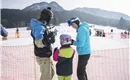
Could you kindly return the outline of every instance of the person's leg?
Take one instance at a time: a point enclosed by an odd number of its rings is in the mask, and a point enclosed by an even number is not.
[[[51,73],[50,71],[51,75],[51,79],[53,79],[54,73],[55,75],[54,66],[52,61],[52,59],[50,63],[51,65]]]
[[[64,76],[58,76],[58,80],[64,80]]]
[[[71,80],[71,74],[70,76],[66,76],[64,80]]]
[[[40,66],[41,75],[40,80],[51,80],[50,73],[50,58],[46,58],[36,57],[37,61]]]
[[[86,66],[90,57],[90,54],[86,54],[88,55],[82,55],[78,56],[78,63],[77,72],[77,76],[79,80],[88,80],[86,70]]]

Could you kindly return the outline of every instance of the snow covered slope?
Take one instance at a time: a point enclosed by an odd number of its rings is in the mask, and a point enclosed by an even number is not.
[[[111,49],[120,48],[129,47],[129,39],[111,38],[113,39],[109,38],[91,36],[90,38],[91,40],[91,46],[92,50],[96,50]],[[58,35],[56,37],[56,42],[51,46],[56,47],[60,47],[59,38],[60,35],[63,34],[67,34],[71,35],[74,40],[76,37],[76,32],[73,28],[69,27],[65,24],[61,24],[60,26],[56,26],[56,28],[58,31]],[[2,46],[13,46],[26,45],[33,44],[33,41],[30,35],[28,38],[9,39],[5,41],[2,41]],[[96,28],[104,29],[105,32],[110,32],[111,29],[113,29],[115,33],[119,33],[124,30],[115,29],[117,28],[107,27],[99,26],[95,25]],[[26,29],[27,28],[21,28],[20,30],[22,35],[22,32],[27,32]],[[9,33],[16,30],[17,29],[7,29],[7,30]],[[30,33],[26,34],[23,35],[29,35]],[[92,33],[94,33],[93,31]]]

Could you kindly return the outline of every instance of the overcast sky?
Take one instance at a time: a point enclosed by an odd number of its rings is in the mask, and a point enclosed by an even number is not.
[[[107,10],[112,11],[124,13],[130,16],[130,0],[1,0],[1,6],[2,4],[1,8],[5,8],[18,9],[22,9],[34,3],[44,2],[42,1],[48,2],[55,1],[64,8],[64,9],[69,10],[73,9],[77,7],[85,7],[94,8],[98,8]]]

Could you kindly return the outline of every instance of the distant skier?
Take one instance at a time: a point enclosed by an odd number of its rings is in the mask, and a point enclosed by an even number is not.
[[[99,32],[99,36],[102,37],[102,32]]]
[[[124,34],[124,38],[127,38],[127,32],[125,30]]]
[[[91,37],[92,31],[91,33],[91,29],[89,31]]]
[[[103,37],[105,37],[105,32],[103,30]]]
[[[15,38],[20,38],[20,33],[18,28],[16,29]]]
[[[72,75],[73,71],[73,70],[72,66],[73,68],[72,62],[73,64],[73,59],[75,52],[75,50],[70,46],[72,43],[71,36],[70,36],[66,34],[62,34],[60,37],[60,41],[61,47],[59,49],[57,48],[54,49],[53,58],[54,61],[58,61],[56,65],[56,72],[58,76],[58,80],[71,80]]]
[[[128,38],[130,38],[130,32],[128,30]]]
[[[111,32],[113,32],[113,29],[111,29]]]
[[[1,32],[1,36],[3,37],[2,40],[7,40],[8,33],[4,28],[2,25],[3,24],[0,24],[1,30],[0,28]]]
[[[113,38],[113,29],[111,29],[111,38]]]
[[[124,38],[124,33],[122,31],[120,35],[121,35],[121,38]]]

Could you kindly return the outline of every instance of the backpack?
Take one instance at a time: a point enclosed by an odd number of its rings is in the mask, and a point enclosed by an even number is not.
[[[46,39],[49,44],[53,44],[55,41],[55,37],[54,32],[50,31],[49,29],[45,27],[46,29],[45,33],[46,31]]]
[[[53,32],[51,31],[49,31],[47,35],[47,39],[49,43],[53,44],[55,41],[55,36]]]

